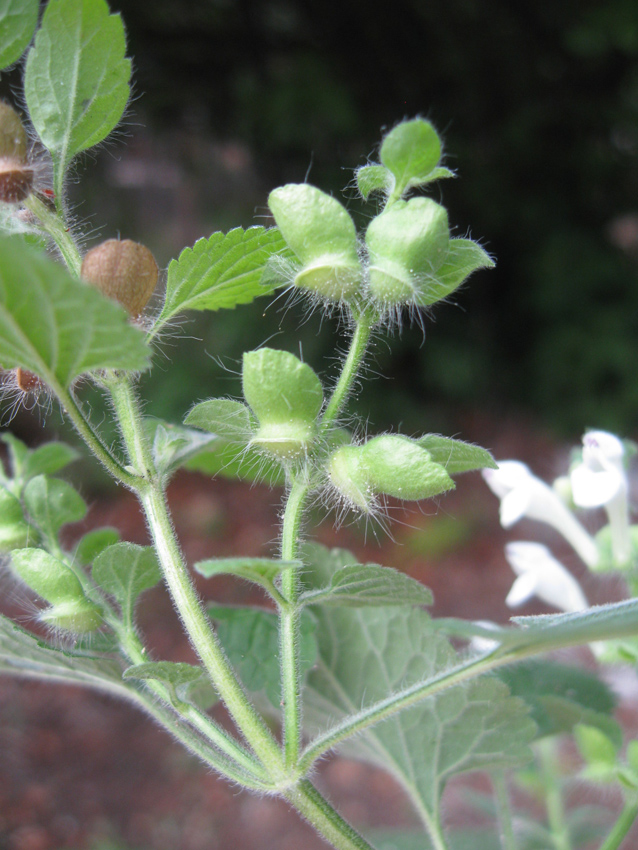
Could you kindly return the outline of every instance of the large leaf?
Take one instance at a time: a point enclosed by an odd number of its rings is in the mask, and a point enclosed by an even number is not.
[[[124,28],[119,15],[110,15],[106,0],[49,0],[33,47],[28,55],[25,76],[25,94],[32,122],[45,147],[51,152],[56,170],[56,186],[58,190],[66,168],[75,155],[101,142],[120,121],[130,94],[131,61],[125,58],[126,46]]]
[[[29,248],[18,239],[0,239],[0,364],[5,368],[23,367],[37,374],[52,388],[69,386],[76,377],[97,369],[145,370],[149,361],[149,349],[141,332],[128,323],[127,313],[120,306],[101,295],[98,291],[73,278],[65,269]]]
[[[197,241],[193,247],[184,249],[177,260],[172,260],[168,267],[167,289],[165,303],[156,327],[160,327],[176,315],[187,310],[213,310],[233,308],[240,304],[248,303],[272,290],[259,284],[267,260],[274,254],[285,250],[285,243],[277,229],[258,226],[247,229],[236,228],[225,234],[218,232]]]
[[[269,611],[257,608],[210,606],[208,611],[212,619],[216,621],[219,637],[232,663],[236,668],[245,687],[252,692],[264,691],[274,707],[279,711],[281,699],[279,659],[279,632],[277,616]],[[303,613],[300,624],[300,674],[302,679],[315,662],[317,651],[315,631],[315,618],[307,612]]]
[[[0,0],[0,69],[4,69],[19,59],[30,41],[36,26],[38,18],[39,0]]]
[[[46,646],[39,638],[23,629],[4,616],[0,615],[0,673],[5,673],[41,679],[46,679],[87,685],[108,691],[126,692],[122,681],[122,668],[116,661],[67,653]]]
[[[64,525],[82,520],[87,513],[87,505],[77,491],[68,482],[43,475],[39,475],[29,481],[25,488],[23,496],[25,508],[31,519],[51,544],[55,545],[60,528]]]
[[[105,591],[115,597],[121,608],[125,624],[132,628],[135,603],[139,595],[145,590],[155,586],[161,579],[161,571],[153,549],[126,542],[121,542],[108,547],[95,558],[92,571],[93,578]]]
[[[382,722],[344,745],[344,752],[388,769],[403,784],[414,803],[427,811],[430,818],[437,822],[441,794],[447,780],[453,775],[472,770],[519,765],[531,756],[527,745],[534,735],[535,727],[522,700],[510,696],[507,687],[496,678],[484,677],[455,686]],[[448,641],[433,629],[429,616],[422,609],[401,607],[335,608],[320,606],[314,610],[318,623],[319,659],[308,675],[304,696],[304,720],[308,732],[324,729],[338,720],[413,683],[430,678],[455,665],[459,659]],[[314,557],[316,572],[307,576],[314,584],[324,584],[331,569],[330,554],[313,547],[306,556]],[[340,567],[342,554],[337,552],[332,569]]]

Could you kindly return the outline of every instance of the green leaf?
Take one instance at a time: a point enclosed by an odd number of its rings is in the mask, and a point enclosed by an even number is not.
[[[87,510],[86,504],[75,488],[65,481],[43,475],[39,475],[29,481],[24,490],[23,495],[25,509],[33,522],[51,543],[55,543],[60,529],[63,525],[80,521],[85,517]]]
[[[124,542],[110,546],[99,554],[94,561],[92,572],[93,578],[100,587],[115,598],[121,608],[126,627],[132,628],[135,604],[139,595],[144,591],[153,587],[161,581],[162,575],[156,556],[152,548]]]
[[[42,474],[51,475],[61,470],[80,457],[79,452],[67,444],[55,441],[46,443],[29,452],[25,460],[21,476],[26,480]]]
[[[76,377],[96,369],[121,369],[142,370],[148,366],[150,351],[141,331],[129,324],[126,312],[117,304],[70,275],[64,268],[24,245],[19,239],[0,239],[0,364],[5,368],[23,367],[35,373],[54,390],[59,386],[67,388]]]
[[[81,656],[63,652],[48,646],[38,637],[28,632],[0,614],[0,673],[23,676],[32,678],[86,685],[113,693],[119,691],[126,696],[126,690],[122,681],[122,671],[118,662],[109,659]]]
[[[153,457],[159,472],[166,475],[183,465],[185,461],[194,456],[207,447],[214,441],[214,437],[203,435],[197,431],[157,420],[146,420],[147,427],[152,433],[152,445]]]
[[[301,566],[299,561],[285,561],[263,558],[220,558],[200,561],[193,565],[193,570],[207,579],[224,574],[231,574],[243,579],[256,583],[270,590],[275,579],[285,570]]]
[[[426,306],[434,303],[446,297],[456,290],[473,272],[482,268],[492,268],[496,265],[487,252],[478,244],[468,239],[450,239],[447,257],[436,273],[436,279],[432,280],[423,290],[418,301],[419,306]]]
[[[45,147],[51,152],[54,161],[56,190],[60,188],[66,169],[74,156],[104,140],[120,121],[130,94],[131,61],[125,57],[126,47],[124,28],[119,15],[111,15],[105,0],[49,0],[33,47],[28,54],[25,75],[25,95],[32,122]]]
[[[622,733],[611,716],[617,702],[609,687],[593,673],[586,670],[545,659],[534,659],[525,661],[500,670],[496,675],[507,685],[512,695],[519,696],[530,706],[531,716],[538,726],[538,737],[571,731],[575,724],[584,723],[597,726],[612,736]]]
[[[82,565],[87,565],[93,562],[100,553],[120,540],[120,533],[117,529],[109,527],[104,527],[87,532],[79,541],[76,546],[74,553],[75,559]]]
[[[427,434],[415,441],[427,449],[434,461],[443,466],[448,474],[452,475],[483,468],[497,468],[497,464],[490,453],[486,449],[461,441],[434,434]]]
[[[522,700],[510,696],[506,686],[490,676],[459,684],[382,722],[344,744],[343,753],[388,769],[436,820],[443,786],[452,775],[473,770],[520,765],[531,757],[528,745],[536,729]],[[418,608],[381,607],[352,609],[319,606],[316,610],[319,659],[308,675],[304,696],[304,719],[308,733],[313,733],[410,684],[435,677],[456,664],[459,658],[447,640],[434,630],[428,613]],[[312,585],[326,583],[327,574],[340,566],[343,557],[322,551],[315,561],[315,575],[308,576]],[[309,563],[318,547],[307,548],[304,561]]]
[[[156,327],[160,327],[176,315],[187,310],[208,310],[231,309],[240,304],[248,303],[272,290],[260,284],[260,280],[267,261],[272,255],[285,250],[285,244],[277,228],[266,229],[259,226],[246,229],[236,228],[225,234],[218,232],[212,234],[208,239],[202,238],[191,248],[185,248],[177,259],[169,262],[168,271],[166,299]]]
[[[231,662],[238,672],[245,687],[252,692],[264,691],[274,707],[279,710],[281,698],[279,660],[279,640],[278,617],[269,611],[253,608],[210,606],[207,612],[217,624],[218,635]],[[316,660],[317,648],[315,633],[315,618],[308,612],[304,612],[301,617],[300,632],[300,674],[303,679]]]
[[[27,547],[29,540],[29,527],[25,520],[20,502],[12,493],[0,486],[0,553],[5,553],[17,548]]]
[[[252,482],[266,482],[272,486],[285,484],[285,476],[279,463],[268,457],[254,447],[243,448],[233,441],[214,439],[207,449],[203,450],[183,464],[184,468],[193,471],[197,471],[212,477],[219,476],[230,479],[236,479]]]
[[[436,178],[431,176],[439,164],[441,156],[441,144],[438,135],[430,123],[418,118],[409,121],[405,121],[396,126],[383,140],[380,151],[380,161],[394,176],[396,183],[394,194],[399,196],[412,185],[420,185]]]
[[[134,678],[143,680],[154,679],[173,685],[179,685],[189,683],[194,681],[202,676],[202,669],[197,666],[182,662],[158,661],[160,662],[147,662],[132,666],[126,669],[123,674],[124,678]]]
[[[380,165],[370,165],[359,168],[356,172],[357,187],[362,197],[367,200],[372,193],[378,191],[383,193],[387,193],[391,187],[394,179],[391,173],[388,169]]]
[[[594,765],[598,763],[612,768],[616,765],[619,747],[606,735],[598,728],[584,724],[575,726],[574,735],[577,745],[584,760],[589,763]]]
[[[393,605],[421,606],[433,604],[433,596],[429,589],[416,580],[396,570],[375,564],[350,564],[336,569],[328,586],[304,593],[300,597],[300,604],[355,607]]]
[[[34,32],[38,20],[39,0],[0,0],[0,70],[5,68],[17,61],[22,55],[29,43]]]
[[[185,419],[185,424],[210,432],[222,438],[233,442],[244,443],[249,442],[256,428],[256,425],[248,407],[243,403],[227,399],[213,399],[197,404],[190,410]]]
[[[11,565],[13,573],[19,577],[28,587],[45,600],[53,605],[64,602],[81,600],[85,598],[80,581],[71,569],[64,563],[43,550],[35,548],[26,548],[13,551],[11,555]]]

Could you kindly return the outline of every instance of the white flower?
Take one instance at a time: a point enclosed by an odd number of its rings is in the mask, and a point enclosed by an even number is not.
[[[576,580],[551,553],[544,545],[532,542],[510,542],[505,548],[506,557],[517,577],[506,599],[506,604],[510,607],[518,607],[534,596],[555,607],[568,612],[583,610],[589,607],[587,600],[580,586]]]
[[[554,490],[541,480],[534,476],[526,465],[516,460],[499,461],[497,469],[484,469],[482,474],[487,484],[501,500],[500,513],[500,521],[504,528],[508,528],[524,516],[551,525],[565,537],[586,564],[591,567],[596,565],[599,555],[596,543],[565,505]]]
[[[616,562],[622,565],[629,561],[631,554],[630,532],[628,502],[628,483],[624,465],[625,448],[621,440],[613,434],[603,431],[590,431],[583,436],[583,460],[573,468],[570,475],[573,499],[576,505],[587,508],[604,507],[610,523],[613,556]]]

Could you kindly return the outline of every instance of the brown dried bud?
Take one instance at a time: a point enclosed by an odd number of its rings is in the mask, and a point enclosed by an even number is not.
[[[18,203],[26,199],[30,193],[33,181],[33,169],[28,165],[14,158],[2,157],[0,160],[0,201],[6,203]]]
[[[22,164],[26,164],[28,141],[25,129],[19,116],[12,106],[4,101],[0,101],[0,157],[13,159]]]
[[[157,284],[159,272],[157,264],[150,250],[143,245],[127,240],[110,239],[95,247],[85,255],[81,269],[81,276],[105,295],[119,302],[133,318],[138,316],[143,310],[154,291]]]
[[[18,388],[24,392],[38,392],[43,388],[43,384],[39,377],[31,371],[19,367],[15,369],[15,377]]]

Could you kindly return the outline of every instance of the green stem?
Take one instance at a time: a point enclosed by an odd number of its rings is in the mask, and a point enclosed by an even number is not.
[[[545,799],[549,828],[555,850],[571,850],[571,844],[567,822],[566,821],[555,749],[557,743],[551,738],[545,738],[538,742],[540,757],[541,771],[545,792]]]
[[[600,848],[600,850],[616,850],[620,847],[622,842],[627,835],[638,815],[638,800],[634,799],[626,803],[619,817],[611,831]]]
[[[373,326],[376,320],[376,314],[369,311],[361,314],[357,321],[346,359],[344,363],[338,380],[321,420],[321,429],[323,433],[334,424],[342,409],[351,391],[353,383],[360,369],[370,338]]]
[[[76,277],[80,277],[81,265],[81,258],[79,250],[63,217],[58,211],[54,211],[35,194],[31,194],[25,201],[25,205],[38,219],[42,229],[52,237],[67,267]]]
[[[303,780],[284,796],[322,836],[340,850],[374,850],[371,846],[341,817],[308,780]]]
[[[516,850],[516,844],[512,821],[511,807],[505,772],[501,770],[492,772],[491,777],[493,785],[501,843],[503,850]]]

